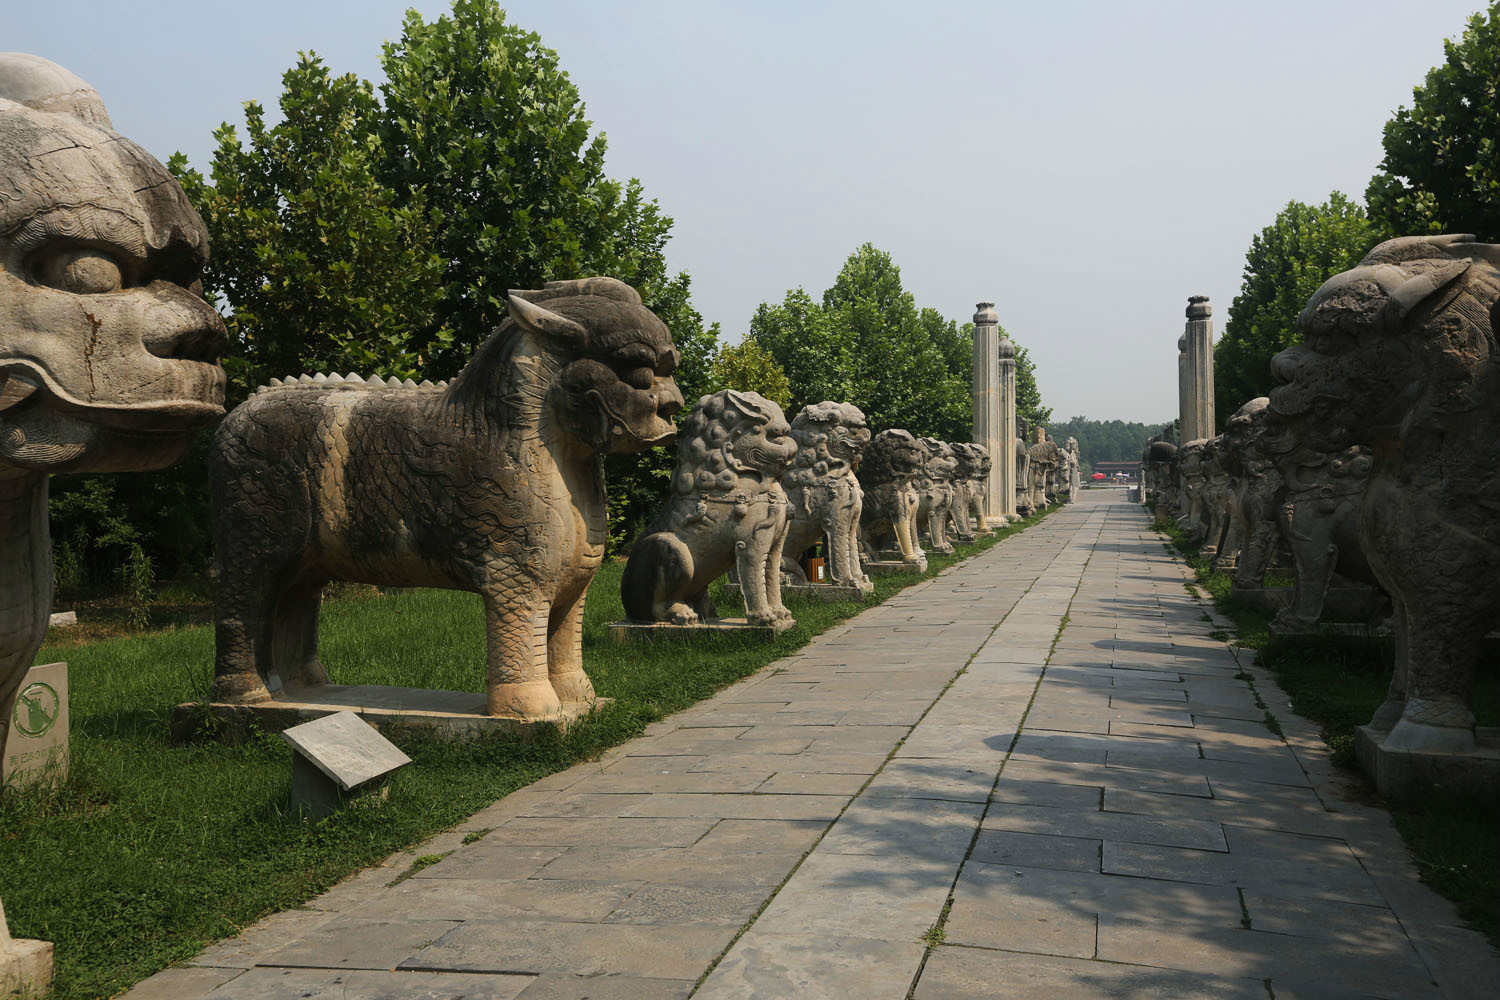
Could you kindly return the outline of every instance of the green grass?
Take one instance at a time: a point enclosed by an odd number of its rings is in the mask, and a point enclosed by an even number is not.
[[[1358,772],[1354,749],[1356,727],[1367,723],[1385,699],[1394,664],[1394,645],[1390,638],[1333,636],[1270,639],[1267,628],[1271,615],[1231,597],[1229,575],[1215,572],[1176,526],[1163,517],[1155,525],[1194,570],[1199,586],[1211,596],[1217,609],[1237,624],[1236,645],[1256,649],[1257,662],[1269,669],[1291,699],[1293,710],[1318,725],[1337,765]],[[1426,883],[1457,904],[1461,916],[1500,947],[1500,841],[1495,832],[1500,820],[1493,811],[1435,796],[1419,805],[1386,804]],[[1475,712],[1480,726],[1500,726],[1500,674],[1492,657],[1476,677]]]
[[[767,644],[726,637],[631,648],[610,643],[604,625],[623,616],[618,589],[624,563],[610,562],[600,569],[587,603],[584,662],[599,694],[616,700],[563,734],[550,730],[529,742],[497,734],[466,743],[443,742],[417,731],[392,736],[415,761],[393,777],[385,803],[343,812],[314,825],[287,813],[291,753],[279,736],[263,735],[243,745],[173,744],[167,737],[172,705],[205,697],[212,673],[213,637],[210,627],[186,627],[81,645],[71,641],[41,650],[36,662],[69,661],[72,769],[60,789],[9,791],[0,796],[0,883],[13,934],[55,941],[57,999],[106,997],[273,912],[300,905],[344,877],[459,822],[507,793],[640,734],[647,724],[704,698],[804,645],[812,637],[873,603],[788,600],[799,625]],[[484,671],[482,614],[477,596],[457,592],[414,590],[330,600],[323,610],[320,653],[333,681],[481,691]],[[1035,517],[947,556],[929,554],[928,574],[876,578],[878,601],[994,544],[1039,519]]]

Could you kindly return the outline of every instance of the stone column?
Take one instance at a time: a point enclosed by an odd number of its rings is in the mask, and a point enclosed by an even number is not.
[[[994,462],[985,484],[986,498],[983,512],[987,528],[991,521],[1001,522],[1003,513],[997,494],[1001,474],[998,457],[1000,439],[1000,390],[998,368],[999,327],[993,302],[979,302],[974,315],[972,391],[973,399],[973,440],[985,448]]]
[[[1192,399],[1192,388],[1190,370],[1187,354],[1187,338],[1185,334],[1178,339],[1179,436],[1178,441],[1179,446],[1197,437],[1192,431],[1192,425],[1194,410]]]
[[[1213,332],[1209,300],[1207,296],[1190,296],[1186,313],[1185,354],[1191,390],[1192,416],[1194,435],[1190,438],[1185,434],[1182,442],[1200,438],[1206,439],[1216,436],[1213,359]]]
[[[1016,506],[1016,493],[1018,474],[1016,466],[1017,414],[1016,366],[1014,346],[1002,330],[997,348],[999,379],[999,447],[993,457],[994,480],[1000,495],[998,502],[1000,523],[1020,521]]]

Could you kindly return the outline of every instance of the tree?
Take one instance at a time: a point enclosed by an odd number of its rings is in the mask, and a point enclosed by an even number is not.
[[[1486,241],[1500,240],[1500,105],[1494,82],[1500,78],[1500,3],[1491,3],[1487,13],[1474,13],[1459,41],[1444,40],[1444,62],[1428,72],[1424,83],[1414,88],[1412,106],[1400,108],[1383,129],[1384,157],[1365,194],[1371,217],[1387,235],[1413,235],[1437,232],[1469,232]]]
[[[1052,408],[1044,406],[1035,375],[1035,366],[1029,356],[1029,352],[1012,338],[1012,343],[1015,347],[1017,416],[1033,426],[1041,425],[1045,426],[1051,419]]]
[[[888,254],[867,243],[852,253],[819,305],[801,288],[788,292],[781,306],[764,303],[756,310],[748,336],[771,354],[787,375],[794,408],[824,400],[848,401],[861,408],[873,429],[904,428],[914,433],[958,440],[969,438],[972,409],[969,368],[972,362],[972,332],[949,321],[934,310],[918,310],[912,295],[903,289],[898,268]]]
[[[1335,190],[1323,205],[1313,206],[1294,201],[1287,204],[1272,223],[1253,238],[1246,258],[1241,289],[1231,304],[1223,334],[1214,347],[1216,413],[1221,426],[1246,401],[1267,394],[1272,386],[1269,359],[1298,339],[1294,321],[1312,294],[1327,278],[1354,265],[1382,237],[1359,205]]]
[[[728,389],[752,391],[777,404],[786,412],[789,420],[796,415],[791,409],[792,400],[789,380],[772,355],[756,341],[744,338],[739,344],[722,346],[710,367],[713,392]]]
[[[1058,442],[1065,442],[1070,436],[1078,440],[1080,452],[1080,465],[1086,479],[1098,461],[1133,462],[1140,458],[1145,441],[1160,430],[1158,426],[1117,420],[1099,421],[1076,415],[1067,422],[1048,426],[1048,435]]]

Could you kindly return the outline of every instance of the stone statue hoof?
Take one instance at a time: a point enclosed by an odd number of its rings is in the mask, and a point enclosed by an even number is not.
[[[561,702],[565,705],[586,705],[596,701],[596,693],[587,675],[581,669],[553,675],[550,679],[552,687]]]
[[[777,622],[779,615],[774,612],[747,612],[746,619],[749,624],[767,626],[773,625]]]
[[[1376,710],[1369,723],[1370,728],[1383,732],[1389,732],[1399,721],[1405,707],[1405,701],[1398,699],[1388,699]]]
[[[559,717],[562,712],[561,702],[551,683],[543,680],[492,685],[487,693],[487,712],[492,716],[532,721]]]
[[[272,695],[258,676],[221,676],[215,678],[211,693],[211,701],[232,704],[252,704],[271,701]]]
[[[668,608],[663,620],[675,625],[694,625],[699,623],[699,615],[692,609],[682,603]]]

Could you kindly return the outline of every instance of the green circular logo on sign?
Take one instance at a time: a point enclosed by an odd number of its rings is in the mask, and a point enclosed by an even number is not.
[[[60,700],[55,690],[48,683],[34,682],[23,689],[18,696],[14,712],[14,724],[22,735],[35,738],[45,735],[54,725],[58,716]]]

